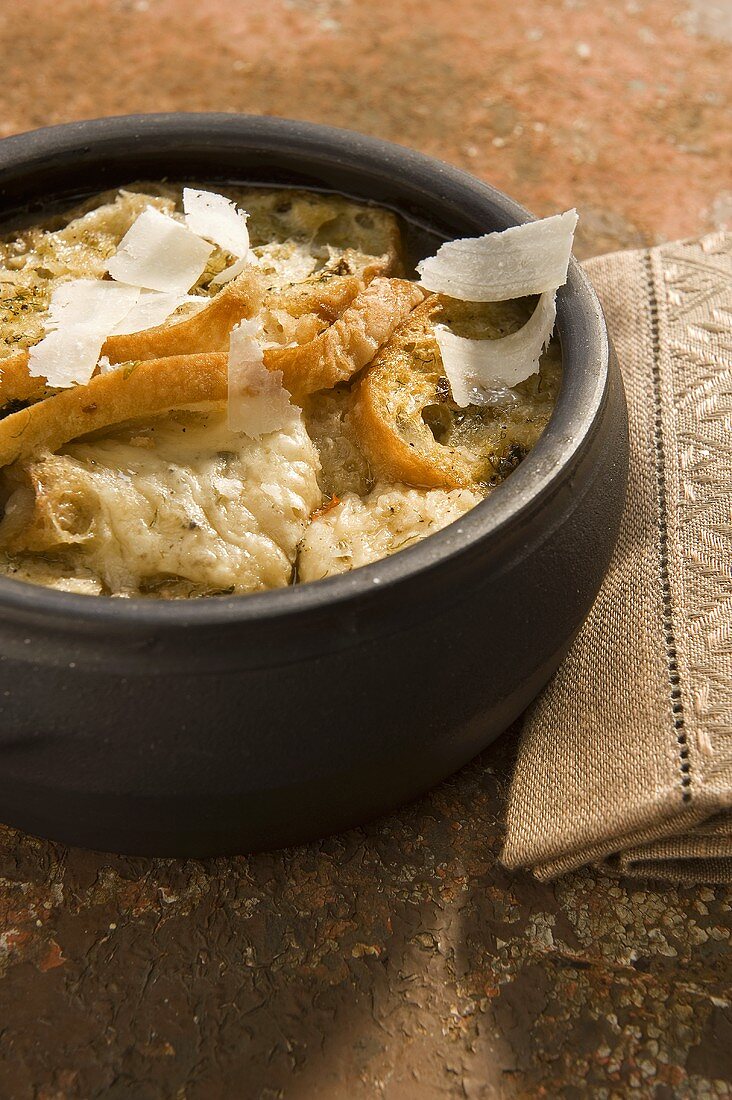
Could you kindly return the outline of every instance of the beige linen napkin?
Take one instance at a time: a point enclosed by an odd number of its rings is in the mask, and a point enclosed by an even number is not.
[[[629,494],[616,553],[594,608],[561,668],[526,717],[510,792],[503,862],[510,868],[527,867],[544,880],[595,860],[623,874],[685,882],[732,881],[732,409],[732,236],[719,232],[697,241],[599,257],[584,265],[602,301],[623,374],[629,406],[631,449]]]

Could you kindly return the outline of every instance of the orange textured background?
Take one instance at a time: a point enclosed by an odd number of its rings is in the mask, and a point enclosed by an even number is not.
[[[215,0],[59,0],[54,4],[17,0],[0,7],[0,135],[66,120],[134,111],[219,110],[290,116],[354,128],[413,146],[468,169],[514,195],[540,215],[576,204],[583,215],[577,250],[581,255],[698,233],[726,223],[732,215],[732,150],[729,106],[732,98],[732,10],[725,0],[693,6],[673,0],[527,0],[520,4],[481,0],[397,0],[356,3],[351,0],[271,0],[266,4]]]

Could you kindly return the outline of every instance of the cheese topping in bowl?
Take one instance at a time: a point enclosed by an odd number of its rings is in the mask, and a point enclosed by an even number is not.
[[[482,237],[448,243],[418,266],[419,280],[405,278],[399,222],[391,212],[336,196],[283,190],[183,187],[145,184],[99,196],[75,212],[10,232],[0,244],[0,572],[21,580],[93,595],[180,598],[245,593],[328,577],[385,557],[448,525],[482,500],[528,454],[550,417],[561,378],[561,358],[553,340],[556,290],[566,277],[575,212]]]

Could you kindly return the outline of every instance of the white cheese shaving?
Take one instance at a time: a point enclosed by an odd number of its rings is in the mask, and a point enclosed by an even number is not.
[[[206,306],[210,300],[203,296],[143,290],[139,292],[139,299],[129,312],[111,331],[108,335],[126,335],[142,331],[162,324],[183,305],[191,307],[186,312],[186,316]],[[101,284],[105,285],[123,285],[121,284]]]
[[[241,321],[231,332],[230,337],[228,362],[228,421],[230,430],[244,433],[254,439],[278,430],[288,428],[299,422],[301,416],[300,409],[290,403],[290,395],[282,383],[283,376],[281,371],[269,371],[264,363],[260,323],[257,319]]]
[[[183,207],[188,228],[197,235],[211,241],[237,258],[245,258],[249,250],[249,233],[247,227],[248,214],[238,209],[235,203],[221,194],[190,188],[183,188]]]
[[[120,242],[116,253],[109,262],[107,270],[113,279],[136,287],[178,294],[187,292],[199,279],[213,250],[213,246],[203,240],[184,225],[149,206],[135,221]]]
[[[456,404],[461,407],[471,404],[505,403],[505,390],[528,378],[539,369],[539,358],[553,331],[556,316],[555,291],[548,291],[542,294],[530,319],[519,331],[499,339],[469,339],[458,336],[445,326],[436,324],[435,332],[442,356],[443,365]]]
[[[92,377],[106,336],[93,327],[84,325],[72,325],[51,332],[29,350],[28,372],[32,377],[46,377],[49,387],[64,388],[77,384],[85,384]]]
[[[187,303],[202,309],[209,299],[184,294],[149,291],[114,281],[79,279],[60,284],[53,292],[47,313],[45,337],[29,350],[29,373],[35,377],[45,377],[52,388],[62,388],[88,382],[94,373],[104,342],[108,336],[137,332],[161,324],[180,306]]]
[[[498,302],[535,294],[540,295],[535,311],[523,328],[507,337],[496,340],[475,340],[459,337],[443,324],[434,328],[454,400],[461,408],[471,404],[505,404],[511,388],[538,371],[540,355],[551,337],[556,317],[556,291],[566,280],[577,214],[574,209],[562,214],[482,236],[446,242],[435,255],[421,262],[417,268],[426,289],[462,300],[476,302]]]
[[[443,244],[435,255],[424,260],[417,267],[422,286],[431,291],[467,301],[503,301],[555,290],[565,282],[577,215],[576,209],[564,213],[479,237],[460,239]]]
[[[244,271],[244,270],[254,258],[252,253],[250,255],[241,259],[237,260],[231,265],[220,272],[210,280],[212,285],[222,285],[229,282]]]
[[[46,321],[46,334],[41,341],[29,349],[29,374],[34,377],[45,377],[52,388],[65,388],[75,384],[85,384],[92,377],[106,337],[136,305],[140,296],[140,289],[107,281],[79,279],[60,284],[53,292]]]
[[[140,291],[137,287],[127,286],[116,282],[96,279],[74,279],[54,287],[45,322],[46,332],[71,325],[81,324],[90,325],[107,333],[135,307],[140,297]]]

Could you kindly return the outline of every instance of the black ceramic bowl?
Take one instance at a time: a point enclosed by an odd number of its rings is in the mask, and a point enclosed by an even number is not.
[[[298,842],[364,821],[420,793],[468,761],[516,718],[556,669],[597,593],[614,545],[626,487],[627,425],[623,391],[597,297],[574,261],[557,307],[565,377],[553,418],[535,450],[489,499],[439,534],[382,562],[322,582],[245,597],[168,603],[76,596],[0,578],[0,819],[38,834],[80,845],[135,854],[188,855],[231,853]],[[475,235],[527,220],[528,213],[510,199],[466,174],[406,149],[352,133],[286,120],[225,115],[157,115],[98,120],[41,130],[0,141],[0,216],[70,200],[143,177],[290,185],[340,193],[392,207],[407,219],[414,256],[433,252],[437,238]]]

